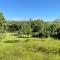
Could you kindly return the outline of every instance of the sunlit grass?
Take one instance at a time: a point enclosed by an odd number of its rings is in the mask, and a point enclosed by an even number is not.
[[[12,33],[6,33],[6,35],[2,40],[0,43],[0,60],[60,60],[60,41],[49,37],[50,38],[43,38],[45,39],[41,38],[43,39],[37,38],[19,38],[16,36],[11,35],[14,33],[10,34]],[[15,42],[15,40],[18,40],[18,42]],[[5,42],[8,41],[10,42]],[[13,40],[13,44],[12,42]],[[1,42],[2,42],[2,43],[1,44]]]

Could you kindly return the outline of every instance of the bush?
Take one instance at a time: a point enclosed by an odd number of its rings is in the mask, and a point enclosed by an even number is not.
[[[47,38],[48,36],[48,34],[44,33],[40,33],[38,32],[37,34],[37,32],[33,34],[32,37],[43,38]]]

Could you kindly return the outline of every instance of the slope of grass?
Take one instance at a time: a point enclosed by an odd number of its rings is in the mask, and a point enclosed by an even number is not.
[[[0,43],[0,60],[60,60],[60,41],[58,40],[57,40],[50,38],[41,39],[37,38],[17,38],[17,36],[12,36],[12,34],[10,33],[6,33],[6,38],[5,36],[3,40],[2,38],[2,41]],[[17,41],[19,42],[16,42]]]

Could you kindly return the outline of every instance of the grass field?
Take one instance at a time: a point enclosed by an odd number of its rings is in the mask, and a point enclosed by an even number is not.
[[[0,45],[0,60],[60,60],[60,41],[58,40],[56,40],[52,38],[46,38],[42,39],[36,38],[18,38],[17,36],[13,36],[13,34],[11,33],[6,33],[6,37],[5,35],[4,39],[1,40]]]

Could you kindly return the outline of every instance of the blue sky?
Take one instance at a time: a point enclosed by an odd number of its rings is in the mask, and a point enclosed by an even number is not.
[[[23,19],[21,18],[25,19],[28,18],[26,19],[31,18],[35,18],[33,19],[37,18],[41,18],[47,21],[54,20],[52,19],[58,18],[59,15],[60,17],[60,0],[0,0],[0,12],[1,10],[4,14],[5,18],[9,20],[14,19],[21,19],[19,18]]]

